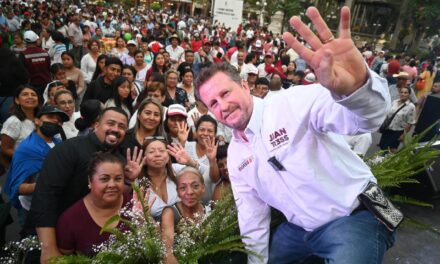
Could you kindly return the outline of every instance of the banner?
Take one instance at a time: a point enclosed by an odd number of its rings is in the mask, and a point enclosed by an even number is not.
[[[225,24],[226,27],[230,27],[232,31],[236,31],[239,25],[242,21],[243,1],[241,0],[215,0],[213,13],[214,23]]]

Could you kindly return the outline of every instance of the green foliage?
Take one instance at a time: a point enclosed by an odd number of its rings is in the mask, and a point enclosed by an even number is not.
[[[373,174],[377,179],[379,184],[385,191],[391,188],[399,187],[405,183],[417,183],[419,182],[412,177],[433,164],[435,158],[440,155],[440,151],[431,147],[437,138],[434,138],[430,141],[422,146],[420,146],[419,142],[432,126],[420,134],[412,137],[413,136],[406,135],[404,141],[404,147],[394,154],[385,155],[384,151],[377,152],[364,161],[369,165]]]
[[[150,8],[155,12],[159,11],[161,8],[161,7],[160,3],[156,2],[150,4]]]
[[[213,211],[206,217],[201,216],[195,221],[188,219],[182,219],[177,227],[178,231],[175,240],[174,254],[180,263],[198,263],[199,260],[209,258],[213,255],[222,252],[243,252],[247,254],[255,254],[246,248],[239,233],[237,215],[234,199],[231,191],[224,194],[221,200],[216,203]]]

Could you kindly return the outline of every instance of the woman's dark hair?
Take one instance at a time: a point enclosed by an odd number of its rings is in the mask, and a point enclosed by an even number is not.
[[[119,157],[109,152],[96,152],[92,157],[89,163],[89,165],[87,171],[89,181],[92,181],[93,176],[96,172],[99,165],[103,163],[115,163],[120,165],[121,167],[121,171],[123,172],[125,164],[125,161]],[[124,175],[124,173],[121,174]]]
[[[157,127],[154,135],[157,136],[165,136],[163,120],[164,113],[164,109],[162,105],[159,101],[154,98],[144,98],[139,105],[137,116],[136,118],[138,118],[138,117],[147,105],[151,104],[156,105],[159,109],[160,117],[160,121],[158,127]],[[136,131],[140,128],[140,124],[139,120],[136,120],[135,131]]]
[[[128,69],[132,72],[134,79],[136,79],[137,71],[132,65],[124,65],[122,68],[122,69],[121,73],[124,69]]]
[[[130,95],[126,98],[122,100],[121,99],[120,95],[119,97],[118,89],[123,83],[127,82],[130,84],[129,80],[126,77],[122,76],[117,76],[112,82],[112,88],[113,94],[112,99],[113,97],[116,106],[121,108],[123,103],[129,110],[131,114],[132,110],[132,99]]]
[[[165,167],[167,176],[168,177],[177,185],[177,178],[175,173],[172,167],[172,157],[170,156],[169,160]],[[169,141],[157,139],[153,139],[149,140],[145,140],[143,144],[142,148],[144,151],[145,154],[146,152],[146,150],[149,144],[153,143],[151,142],[159,141],[166,145],[167,147]],[[142,175],[147,178],[150,179],[150,177],[148,173],[148,166],[144,165],[142,169]]]
[[[153,72],[160,72],[164,73],[168,71],[168,69],[166,65],[166,62],[163,66],[163,68],[161,72],[156,62],[157,58],[161,55],[162,56],[164,56],[163,53],[160,53],[156,55],[153,61],[152,66]]]
[[[26,118],[26,116],[24,112],[21,108],[16,102],[16,100],[13,100],[13,104],[11,105],[10,112],[11,115],[15,115],[20,121],[24,121]],[[40,96],[39,98],[37,89],[30,85],[26,84],[27,85],[19,85],[15,91],[14,94],[14,99],[18,99],[21,92],[25,89],[29,89],[33,91],[37,94],[39,105],[40,103]],[[36,116],[39,110],[39,109],[38,105],[34,110],[34,115]]]
[[[399,92],[401,89],[407,89],[409,94],[413,93],[412,92],[412,89],[406,86],[399,88]]]
[[[217,122],[212,116],[208,115],[202,115],[199,119],[195,125],[196,130],[196,132],[201,124],[201,123],[206,122],[212,123],[214,126],[214,133],[217,134],[217,130],[218,124]]]
[[[101,44],[99,40],[95,39],[92,39],[88,41],[87,46],[90,51],[92,45],[94,44],[92,43],[96,43],[98,46],[99,49],[101,46]]]
[[[81,117],[75,120],[75,127],[81,132],[93,125],[97,120],[102,106],[100,101],[96,99],[88,99],[90,100],[83,101],[80,106],[80,111]]]
[[[61,57],[62,57],[66,55],[70,57],[72,60],[74,64],[75,60],[74,56],[71,52],[67,51],[63,51],[65,52],[62,52]]]
[[[53,40],[53,41],[58,42],[64,42],[65,40],[65,38],[62,33],[56,30],[54,30],[51,32],[51,36]]]
[[[185,74],[190,72],[193,76],[194,79],[194,72],[190,69],[186,69],[184,70],[183,70],[180,76],[180,77],[183,82],[183,76],[184,78]]]
[[[53,77],[57,74],[59,70],[65,70],[65,66],[61,63],[55,63],[50,66],[50,73],[52,74],[52,78]]]
[[[227,143],[223,145],[219,145],[217,149],[216,159],[219,160],[224,159],[222,158],[227,158],[227,150],[229,146],[229,144]]]
[[[103,60],[107,60],[108,58],[108,56],[104,54],[102,54],[98,56],[96,66],[95,71],[92,77],[91,81],[93,81],[97,79],[102,72],[101,68],[99,66],[99,62]]]
[[[136,57],[137,54],[142,54],[144,57],[144,52],[143,51],[138,49],[139,50],[137,50],[134,52],[133,57]]]
[[[57,17],[53,19],[54,24],[56,28],[56,29],[60,28],[64,26],[64,22],[60,19],[62,18]],[[58,22],[61,24],[59,25],[61,26],[57,27],[56,22]]]
[[[281,61],[282,65],[288,66],[288,65],[290,62],[290,56],[286,55],[284,55],[281,57]]]

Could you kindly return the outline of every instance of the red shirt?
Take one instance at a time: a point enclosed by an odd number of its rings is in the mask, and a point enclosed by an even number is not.
[[[193,40],[191,42],[192,50],[193,52],[197,52],[202,46],[203,45],[202,40],[197,40],[199,41]]]

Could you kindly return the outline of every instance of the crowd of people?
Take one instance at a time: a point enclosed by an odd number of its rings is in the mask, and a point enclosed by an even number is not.
[[[204,213],[209,201],[220,199],[224,188],[231,188],[226,160],[228,144],[234,140],[233,129],[217,121],[218,117],[196,91],[195,82],[203,70],[214,65],[229,65],[255,98],[279,98],[283,91],[301,85],[315,85],[320,81],[312,66],[282,39],[279,34],[274,34],[252,22],[234,29],[204,19],[162,12],[128,10],[87,5],[79,7],[41,1],[2,1],[0,9],[1,53],[2,63],[1,70],[1,163],[6,172],[6,181],[3,190],[17,211],[22,236],[36,233],[42,243],[41,259],[44,264],[52,256],[77,253],[93,255],[92,246],[105,241],[109,235],[99,235],[100,227],[130,201],[130,184],[147,178],[151,186],[147,197],[151,206],[151,214],[156,221],[162,222],[163,239],[167,248],[166,263],[177,262],[172,253],[174,226],[182,217],[192,217],[194,213]],[[389,123],[382,133],[380,148],[396,151],[404,134],[409,133],[428,95],[440,93],[440,59],[436,63],[399,54],[394,56],[384,51],[374,52],[363,46],[364,60],[374,72],[387,79],[393,105],[387,116]],[[371,132],[345,138],[357,154],[365,155],[371,144]],[[281,142],[274,134],[272,145]],[[306,43],[299,35],[296,40]],[[301,86],[306,93],[308,86]]]

